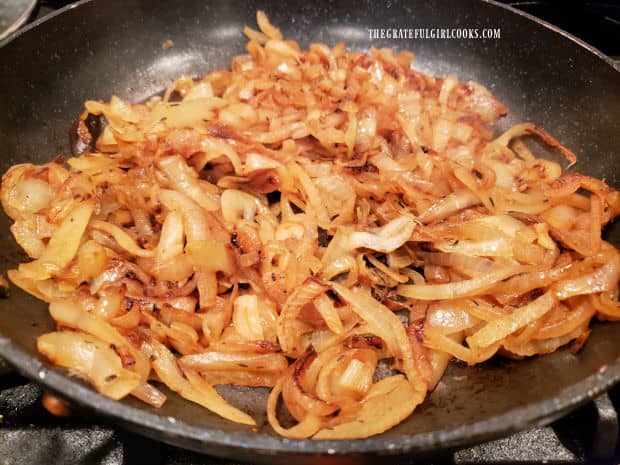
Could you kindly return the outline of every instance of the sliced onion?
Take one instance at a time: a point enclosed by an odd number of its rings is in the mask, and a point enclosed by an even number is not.
[[[254,419],[245,413],[227,403],[207,382],[202,380],[199,375],[190,370],[186,371],[187,379],[183,375],[176,363],[176,359],[164,345],[154,340],[143,342],[142,349],[151,359],[153,367],[159,378],[174,391],[183,397],[202,406],[207,409],[233,422],[254,426],[256,425]]]
[[[557,302],[551,292],[547,292],[540,297],[529,304],[514,310],[511,314],[502,317],[489,322],[482,328],[466,339],[470,346],[487,347],[541,317],[552,309]]]
[[[37,349],[54,363],[75,371],[92,382],[98,391],[116,400],[123,398],[137,387],[140,382],[138,374],[124,369],[119,357],[107,344],[92,336],[77,332],[69,331],[61,331],[41,335],[37,341]]]
[[[468,297],[484,293],[496,283],[516,274],[523,270],[517,268],[506,268],[474,278],[457,282],[442,284],[404,285],[400,285],[397,289],[398,294],[409,298],[423,300],[433,300],[452,299],[460,297]]]

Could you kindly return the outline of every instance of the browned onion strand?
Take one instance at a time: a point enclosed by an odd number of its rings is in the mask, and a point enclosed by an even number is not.
[[[7,273],[14,284],[48,303],[59,330],[39,337],[38,350],[52,361],[87,379],[101,392],[117,400],[130,394],[157,408],[167,400],[155,383],[162,383],[185,398],[229,420],[255,427],[255,419],[223,399],[212,386],[226,384],[273,387],[266,406],[269,423],[278,434],[292,438],[355,439],[381,433],[405,420],[439,382],[451,357],[476,365],[498,353],[515,358],[550,352],[572,342],[575,350],[584,345],[592,318],[619,319],[618,286],[620,254],[601,238],[601,228],[620,212],[620,195],[602,181],[575,173],[565,174],[560,163],[536,155],[526,145],[522,136],[536,136],[574,165],[576,156],[532,122],[519,124],[493,140],[493,124],[508,110],[480,84],[424,75],[412,69],[413,54],[373,48],[364,53],[314,43],[304,52],[294,41],[286,41],[260,10],[256,16],[260,31],[245,27],[248,54],[233,57],[230,70],[213,71],[199,80],[181,77],[160,96],[138,105],[114,97],[108,102],[88,101],[78,125],[87,132],[86,117],[102,117],[106,126],[91,148],[63,163],[15,165],[3,176],[0,194],[3,208],[14,221],[10,232],[33,260]],[[276,407],[281,396],[295,423],[283,424]],[[394,373],[378,380],[378,365],[387,362]]]

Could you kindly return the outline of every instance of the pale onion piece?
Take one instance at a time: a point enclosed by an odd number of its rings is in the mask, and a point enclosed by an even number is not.
[[[554,250],[558,247],[549,235],[549,231],[547,225],[544,223],[538,223],[533,226],[537,234],[537,238],[538,244],[545,248],[549,250]]]
[[[331,283],[332,289],[351,305],[352,310],[367,323],[372,333],[384,340],[392,355],[397,359],[402,360],[404,370],[410,383],[415,387],[416,391],[426,392],[426,385],[417,372],[413,362],[410,342],[405,329],[399,318],[391,311],[372,297],[369,293],[358,288],[351,290],[337,283]]]
[[[396,218],[378,229],[376,233],[362,232],[355,232],[351,234],[349,245],[351,249],[362,248],[366,248],[385,253],[392,252],[400,247],[410,239],[416,225],[414,217],[409,214],[405,214]]]
[[[345,143],[347,147],[347,152],[350,157],[353,153],[354,147],[355,147],[357,132],[357,118],[356,113],[357,109],[351,110],[353,111],[348,111],[348,120],[346,129],[345,134]]]
[[[274,239],[277,241],[286,241],[290,239],[295,240],[301,240],[304,235],[305,229],[303,225],[297,222],[289,221],[284,221],[276,227]]]
[[[602,293],[598,294],[593,294],[588,297],[593,306],[599,314],[599,318],[616,320],[620,318],[620,303],[616,300],[615,294],[609,295],[609,293]]]
[[[201,182],[206,182],[199,180],[198,175],[195,170],[189,167],[184,159],[178,155],[162,157],[156,163],[159,169],[166,173],[169,183],[176,189],[182,192],[194,201],[198,205],[206,211],[217,211],[219,207],[217,195],[213,194],[202,187]]]
[[[214,97],[213,89],[211,83],[207,81],[203,81],[193,86],[191,90],[185,95],[184,100],[185,101],[195,100],[200,99]]]
[[[138,306],[134,305],[129,312],[111,319],[110,322],[114,326],[128,329],[137,327],[141,320],[141,314]]]
[[[391,157],[385,153],[380,153],[371,157],[370,157],[368,161],[377,167],[381,172],[388,173],[398,173],[407,171],[407,168],[404,167]]]
[[[456,225],[455,228],[458,231],[463,231],[466,236],[472,239],[485,238],[492,238],[497,237],[498,233],[513,239],[520,233],[530,230],[517,219],[509,215],[488,215]],[[530,239],[535,240],[535,234]]]
[[[155,250],[155,258],[159,264],[166,261],[183,254],[184,240],[183,217],[180,212],[173,210],[168,213],[163,223],[158,244]]]
[[[183,215],[183,220],[184,230],[189,244],[194,241],[207,240],[211,239],[210,231],[205,212],[189,197],[183,193],[168,189],[161,189],[159,193],[161,201],[167,209],[180,211]]]
[[[569,309],[561,316],[564,317],[551,323],[546,322],[541,328],[537,330],[535,334],[532,338],[534,340],[556,338],[571,332],[589,322],[592,317],[596,314],[597,309],[592,302],[592,295],[588,298],[581,299],[580,303]]]
[[[147,382],[139,383],[137,387],[131,391],[131,395],[132,395],[147,404],[159,409],[164,404],[167,399],[166,395],[156,388]]]
[[[298,60],[301,54],[287,42],[280,40],[271,39],[266,42],[264,47],[266,52],[295,60]]]
[[[520,179],[528,181],[536,181],[540,180],[549,183],[554,181],[562,175],[562,169],[559,163],[541,158],[538,158],[526,163],[526,169],[519,175]]]
[[[260,317],[263,334],[263,340],[275,343],[277,342],[277,330],[278,312],[277,305],[266,298],[261,298],[259,307]]]
[[[469,256],[457,253],[425,252],[421,251],[418,254],[425,264],[436,265],[451,268],[461,274],[469,277],[473,277],[493,271],[499,267],[497,263],[490,259],[473,256]]]
[[[397,287],[397,293],[405,297],[421,300],[434,300],[451,299],[459,297],[467,297],[482,294],[496,283],[516,274],[524,270],[521,268],[514,267],[503,269],[470,279],[461,281],[443,284],[401,285]]]
[[[424,275],[413,269],[409,268],[401,269],[401,273],[405,276],[406,276],[415,284],[424,284],[426,283],[426,279]]]
[[[562,230],[568,230],[572,228],[577,220],[578,210],[566,204],[559,204],[541,213],[540,216],[553,227]]]
[[[569,162],[568,168],[569,167],[576,163],[576,157],[574,153],[560,144],[558,141],[541,128],[531,123],[526,122],[513,126],[491,143],[497,143],[507,147],[512,139],[525,135],[536,135],[542,139],[549,146],[557,148],[566,158]]]
[[[406,247],[403,247],[392,252],[387,255],[387,262],[389,267],[396,269],[406,268],[413,264],[416,260],[414,255],[411,250]]]
[[[480,347],[468,348],[456,341],[462,340],[462,334],[445,335],[434,330],[434,328],[427,328],[424,334],[424,344],[427,348],[436,350],[447,353],[456,358],[465,362],[471,366],[489,359],[495,354],[501,345],[499,342],[486,347]]]
[[[296,330],[295,325],[297,319],[303,307],[328,290],[328,288],[325,284],[312,280],[308,280],[294,290],[292,294],[287,299],[281,310],[278,320],[277,331],[278,339],[284,353],[293,356],[300,356],[306,348],[301,346],[300,336]]]
[[[94,315],[108,321],[118,315],[121,311],[121,306],[123,303],[123,297],[122,293],[115,290],[108,292],[104,291],[99,293],[99,298],[92,309],[88,308],[88,311]]]
[[[244,130],[250,127],[256,123],[258,119],[258,113],[254,107],[246,103],[233,103],[219,110],[218,123],[234,128],[237,130]],[[246,171],[247,174],[250,171]]]
[[[17,286],[23,290],[43,301],[49,303],[51,300],[50,296],[47,295],[39,289],[37,285],[42,282],[27,277],[22,274],[19,270],[13,270],[7,270],[7,275],[10,281]]]
[[[603,209],[603,200],[597,195],[590,195],[590,248],[592,255],[598,252],[601,246],[601,225],[605,223],[602,221]]]
[[[431,206],[428,210],[420,214],[418,218],[422,223],[429,223],[436,220],[442,219],[460,210],[477,205],[481,202],[473,192],[466,190],[462,191],[454,192],[441,199],[436,203]]]
[[[77,285],[75,281],[50,278],[50,279],[36,281],[36,287],[51,300],[62,299],[69,297],[75,290]]]
[[[107,265],[108,259],[105,247],[93,240],[88,240],[82,244],[78,252],[77,263],[79,271],[79,276],[81,281],[87,281],[94,278],[104,272]]]
[[[420,93],[416,92],[405,92],[399,91],[397,96],[398,106],[398,110],[396,113],[395,118],[402,130],[406,135],[413,147],[418,147],[420,144],[420,126],[422,122],[420,116],[422,109]],[[393,82],[387,75],[383,75],[383,92],[389,95],[393,95],[395,90]],[[374,66],[378,75],[382,73],[378,64],[375,64]],[[432,171],[432,164],[430,168]]]
[[[325,323],[330,330],[336,334],[344,334],[344,328],[339,314],[330,298],[326,295],[322,294],[315,299],[314,304],[317,310],[325,322]]]
[[[372,106],[359,111],[357,117],[358,117],[356,129],[357,129],[356,140],[359,143],[367,144],[375,136],[377,127],[377,116],[376,111]]]
[[[438,152],[442,152],[446,147],[450,139],[453,132],[453,123],[449,120],[445,118],[438,118],[433,126],[433,141],[432,146],[434,150]]]
[[[263,33],[259,31],[253,29],[247,26],[244,26],[243,31],[244,34],[249,40],[254,41],[260,44],[260,45],[264,45],[268,39],[266,35]]]
[[[453,168],[453,172],[456,178],[458,179],[467,187],[479,198],[481,202],[489,212],[495,212],[495,206],[490,200],[489,195],[485,189],[479,184],[470,171],[462,167],[455,165]],[[467,127],[471,129],[468,125]]]
[[[215,109],[223,107],[226,103],[224,100],[217,97],[205,97],[189,100],[184,100],[178,103],[172,104],[160,103],[154,110],[151,118],[155,117],[153,123],[165,118],[165,123],[168,128],[181,128],[186,127],[190,128],[199,125],[205,121],[209,121],[213,119]]]
[[[547,254],[552,252],[537,244],[526,243],[519,241],[515,241],[513,248],[514,253],[513,258],[521,263],[535,265],[542,265],[548,256]]]
[[[353,411],[359,407],[358,401],[365,396],[373,384],[373,375],[376,370],[378,358],[378,354],[373,349],[347,349],[339,344],[321,352],[305,372],[302,385],[305,389],[315,393],[318,398],[326,402],[338,405],[342,410]],[[317,413],[317,411],[306,406],[306,410]]]
[[[271,158],[253,152],[246,154],[246,157],[243,169],[243,175],[247,175],[252,173],[256,171],[274,169],[284,166],[281,163]]]
[[[243,167],[239,156],[231,146],[227,142],[213,138],[205,137],[200,141],[200,147],[205,154],[200,159],[200,166],[203,167],[209,162],[223,156],[227,158],[233,166],[235,173],[239,175],[243,172]]]
[[[526,305],[515,309],[512,313],[491,321],[471,336],[467,337],[467,342],[470,347],[487,347],[499,341],[523,327],[543,316],[555,306],[557,302],[552,292],[547,292],[537,299]]]
[[[265,353],[261,354],[238,352],[223,352],[207,351],[202,353],[187,355],[180,359],[181,365],[190,368],[203,371],[223,370],[234,371],[250,371],[265,372],[282,373],[289,367],[285,357],[279,353]]]
[[[67,160],[67,162],[74,170],[85,171],[91,171],[101,170],[115,165],[119,162],[114,159],[98,153],[92,153],[88,154],[84,154],[78,157],[73,157]]]
[[[45,249],[46,245],[36,232],[32,221],[28,218],[18,218],[10,227],[10,231],[18,244],[22,247],[29,257],[36,259],[39,258]]]
[[[123,368],[120,357],[110,348],[108,344],[90,335],[72,331],[61,331],[44,334],[37,339],[37,349],[53,363],[67,368],[87,378],[95,387],[98,391],[111,398],[117,400],[123,398],[138,386],[140,382],[138,374]]]
[[[375,395],[362,402],[360,410],[356,412],[354,420],[332,426],[321,430],[312,437],[315,439],[344,439],[363,438],[382,433],[405,420],[422,401],[425,395],[425,391],[419,392],[401,375],[401,381],[394,389],[383,395]]]
[[[222,384],[252,387],[273,387],[281,375],[280,373],[272,372],[246,371],[214,370],[200,372],[201,374],[206,381],[212,385],[220,385]]]
[[[260,10],[257,10],[256,17],[257,24],[260,29],[268,38],[278,40],[282,40],[282,35],[279,29],[272,25],[264,11]]]
[[[85,201],[77,204],[54,232],[47,245],[38,260],[24,264],[20,264],[19,268],[25,277],[29,277],[36,280],[43,280],[49,278],[55,272],[67,266],[71,261],[75,255],[80,245],[82,238],[94,209],[94,201]]]
[[[312,369],[315,365],[316,353],[311,346],[299,357],[290,368],[284,379],[282,390],[282,394],[284,403],[291,414],[298,421],[302,421],[307,414],[311,414],[325,417],[332,414],[337,411],[339,407],[337,404],[328,402],[317,396],[313,389],[317,375],[314,369],[312,376],[309,376]]]
[[[234,189],[225,189],[221,195],[221,206],[222,214],[225,220],[231,223],[236,223],[241,220],[253,221],[257,213],[263,214],[268,212],[267,207],[260,202],[259,199],[245,192]]]
[[[328,214],[331,219],[337,217],[337,221],[341,224],[351,222],[354,218],[354,211],[356,200],[356,193],[351,184],[341,175],[333,175],[329,176],[323,176],[315,179],[314,181],[320,192],[326,205]]]
[[[557,283],[552,286],[554,294],[558,299],[563,300],[573,296],[589,294],[608,291],[617,287],[620,274],[620,261],[615,253],[613,259],[609,262],[603,265],[595,271],[576,278],[564,280]]]
[[[276,411],[278,400],[282,391],[283,378],[280,378],[274,386],[269,395],[267,405],[267,415],[270,426],[280,435],[284,437],[298,439],[304,439],[310,437],[320,430],[322,423],[321,419],[317,416],[310,414],[305,417],[301,422],[290,428],[283,428],[278,421]]]
[[[344,278],[341,282],[344,285],[351,285],[357,282],[358,278],[358,265],[356,259],[349,255],[345,255],[330,262],[322,269],[321,273],[327,280],[331,280],[337,277]]]
[[[357,396],[365,394],[369,389],[372,384],[373,370],[366,364],[355,358],[352,358],[337,382],[339,389]]]
[[[504,348],[516,355],[521,356],[530,356],[538,354],[545,354],[553,352],[562,346],[577,338],[587,330],[587,321],[585,324],[569,333],[555,338],[538,340],[531,340],[526,343],[519,344],[515,344],[511,338],[506,339],[503,344]]]
[[[195,266],[195,275],[196,283],[199,295],[199,305],[201,309],[205,309],[210,308],[216,304],[218,287],[216,272],[203,269],[199,266]]]
[[[514,240],[499,236],[491,239],[477,241],[469,240],[440,240],[433,243],[434,247],[443,252],[454,254],[452,253],[473,257],[512,257],[514,254],[513,250]]]
[[[197,373],[191,370],[188,370],[184,372],[191,385],[199,391],[204,402],[208,399],[211,406],[210,410],[224,418],[233,422],[253,426],[257,425],[255,421],[251,416],[226,402],[212,386]]]
[[[103,150],[108,151],[116,151],[118,146],[116,138],[112,129],[112,125],[108,125],[104,127],[101,135],[98,140],[98,147],[104,146]]]
[[[9,193],[11,207],[15,208],[19,211],[21,215],[26,215],[34,213],[48,207],[54,196],[51,186],[46,182],[41,179],[35,178],[30,178],[26,177],[17,183],[14,188],[13,192]]]
[[[457,87],[459,83],[455,76],[450,75],[444,79],[439,93],[438,99],[439,103],[443,106],[447,106],[451,92]]]
[[[427,348],[427,357],[431,366],[431,375],[428,381],[428,387],[429,391],[434,390],[445,372],[452,357],[452,355],[446,352]]]
[[[75,255],[79,247],[82,238],[94,209],[94,202],[90,201],[86,201],[78,204],[64,220],[61,224],[54,232],[50,239],[46,248],[39,259],[40,263],[44,266],[51,265],[58,268],[62,268],[68,265]]]
[[[291,175],[298,179],[299,184],[303,190],[307,205],[311,207],[313,213],[317,220],[318,224],[326,226],[330,224],[330,219],[327,210],[327,206],[315,182],[309,176],[305,170],[298,163],[290,163],[286,166]]]
[[[507,113],[506,107],[494,97],[490,91],[483,86],[473,81],[469,81],[463,85],[467,91],[466,96],[467,94],[466,108],[474,113],[479,115],[483,121],[490,123],[494,122]]]
[[[145,258],[154,256],[155,252],[154,250],[141,249],[129,233],[128,233],[120,227],[114,224],[105,221],[97,220],[93,220],[90,224],[90,228],[102,231],[112,236],[119,246],[130,254],[139,257]]]
[[[141,268],[152,276],[156,276],[159,281],[169,281],[178,282],[188,279],[194,272],[194,266],[190,258],[187,254],[183,253],[172,257],[165,261],[160,261],[155,258],[139,258],[135,261]]]
[[[453,301],[439,301],[430,305],[426,313],[425,327],[428,326],[436,328],[436,330],[445,334],[450,334],[457,333],[466,329],[470,328],[476,324],[479,320],[473,316],[465,309],[465,305],[458,305]]]
[[[203,240],[201,241],[193,241],[187,244],[186,251],[195,267],[199,267],[203,270],[209,272],[214,272],[221,271],[230,275],[234,270],[234,261],[232,257],[232,253],[226,244],[213,240]]]
[[[37,166],[27,163],[29,164],[20,164],[10,167],[2,177],[2,180],[0,188],[0,199],[4,210],[11,219],[16,220],[22,217],[20,210],[21,206],[19,201],[15,198],[18,184],[28,173],[35,170]]]
[[[233,306],[233,312],[232,319],[235,330],[244,338],[248,340],[263,340],[264,337],[260,314],[258,297],[253,294],[248,294],[237,297],[234,301]]]
[[[375,268],[383,273],[390,279],[398,283],[406,283],[409,279],[407,276],[399,274],[394,270],[387,266],[373,255],[371,254],[365,254],[364,256]]]
[[[255,426],[255,421],[247,414],[227,403],[209,384],[198,379],[199,375],[192,373],[188,370],[188,380],[184,377],[177,364],[177,360],[171,352],[161,343],[153,339],[143,342],[142,349],[152,360],[152,365],[157,375],[169,388],[185,398],[200,405],[213,412],[229,420],[239,423]]]
[[[49,309],[50,314],[54,320],[62,326],[80,330],[85,333],[89,334],[109,344],[113,344],[118,347],[126,347],[136,362],[134,366],[134,370],[140,377],[142,381],[145,381],[149,373],[148,362],[142,353],[128,342],[128,340],[115,328],[111,324],[100,318],[90,313],[85,311],[77,304],[69,300],[58,300],[50,302]]]

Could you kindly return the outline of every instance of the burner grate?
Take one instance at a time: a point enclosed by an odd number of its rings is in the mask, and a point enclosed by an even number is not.
[[[231,465],[235,463],[183,450],[121,430],[82,410],[67,418],[57,418],[48,413],[41,405],[42,390],[38,385],[10,372],[0,376],[0,411],[3,415],[0,431],[0,457],[9,457],[11,465],[27,465],[52,463],[60,465],[78,464],[129,465],[144,463],[155,465]],[[433,464],[469,465],[474,464],[490,464],[499,465],[535,463],[578,465],[597,463],[601,465],[616,463],[618,431],[618,414],[612,399],[620,399],[620,386],[601,396],[591,403],[567,415],[548,426],[537,427],[505,438],[431,458]],[[412,464],[414,459],[400,458],[397,463]]]

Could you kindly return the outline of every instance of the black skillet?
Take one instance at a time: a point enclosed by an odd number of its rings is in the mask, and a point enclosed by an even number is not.
[[[510,108],[510,115],[499,124],[498,131],[520,121],[533,121],[547,129],[579,155],[578,169],[620,187],[620,74],[605,56],[561,31],[507,7],[478,0],[448,1],[375,2],[370,0],[344,1],[235,2],[228,0],[101,0],[80,2],[45,21],[27,27],[0,45],[0,171],[24,161],[43,162],[60,153],[69,154],[67,131],[86,99],[108,99],[113,93],[137,102],[160,91],[173,79],[183,74],[197,76],[214,69],[227,67],[232,56],[244,50],[243,26],[255,24],[254,11],[262,7],[287,38],[299,40],[304,47],[314,40],[333,44],[341,40],[352,48],[389,47],[411,50],[417,54],[416,68],[440,75],[454,74],[462,80],[474,79],[490,88]],[[294,459],[310,463],[319,454],[337,461],[357,461],[379,454],[421,454],[490,439],[538,424],[546,423],[598,395],[620,379],[620,324],[596,324],[586,348],[575,356],[567,350],[518,362],[497,360],[472,368],[453,363],[437,389],[407,421],[381,436],[355,441],[292,441],[278,437],[265,425],[257,433],[221,419],[172,394],[160,411],[130,399],[116,403],[41,359],[35,351],[35,336],[54,328],[44,305],[13,287],[10,299],[0,301],[0,355],[42,385],[135,431],[172,444],[212,454],[273,463]],[[370,39],[368,28],[500,27],[500,40],[408,40]],[[223,387],[223,395],[256,416],[259,425],[265,424],[265,391]],[[0,216],[0,261],[2,269],[10,268],[24,258],[8,232],[8,219]],[[612,227],[607,233],[610,241],[619,244],[620,227]],[[167,38],[174,42],[173,48],[161,48]]]

